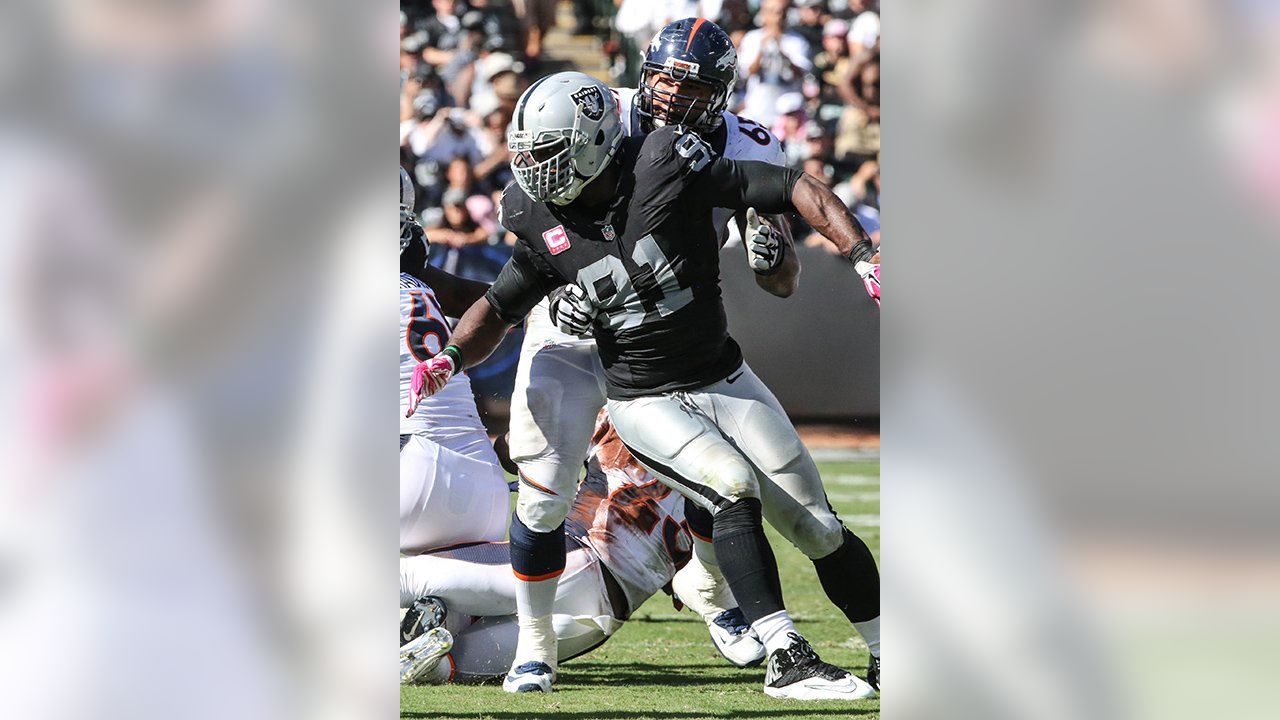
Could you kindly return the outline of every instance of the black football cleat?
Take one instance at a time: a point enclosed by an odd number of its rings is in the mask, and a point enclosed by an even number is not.
[[[807,641],[797,633],[789,633],[791,645],[770,655],[766,671],[764,692],[774,698],[805,700],[854,700],[873,696],[876,692],[870,685],[848,672],[828,663],[822,661]]]
[[[407,611],[400,625],[400,645],[402,646],[410,642],[423,633],[442,625],[447,615],[446,607],[440,599],[432,596],[428,596],[415,601]]]

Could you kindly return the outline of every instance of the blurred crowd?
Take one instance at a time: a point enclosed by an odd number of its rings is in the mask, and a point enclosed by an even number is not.
[[[557,21],[557,0],[401,0],[401,161],[417,184],[418,212],[432,242],[431,262],[459,275],[490,281],[509,255],[511,239],[498,223],[496,208],[502,189],[511,178],[504,135],[519,95],[534,79],[564,69],[604,72],[614,86],[636,86],[643,50],[661,27],[683,17],[703,16],[716,21],[739,48],[738,85],[730,110],[768,126],[783,144],[789,164],[827,182],[879,241],[880,25],[878,0],[566,0],[560,14],[564,35],[584,36],[600,51],[600,68],[575,67],[547,37]],[[829,247],[794,217],[796,240]]]

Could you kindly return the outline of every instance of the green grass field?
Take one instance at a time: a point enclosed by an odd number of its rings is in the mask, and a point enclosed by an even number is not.
[[[404,718],[509,718],[558,720],[750,718],[879,718],[879,699],[803,703],[771,699],[762,692],[764,666],[739,671],[717,654],[700,619],[688,610],[676,613],[668,596],[659,593],[642,606],[625,626],[598,650],[561,666],[555,690],[551,695],[508,695],[498,685],[401,688],[401,713]],[[867,658],[866,648],[846,621],[824,596],[811,563],[770,528],[769,537],[777,555],[787,605],[798,626],[824,659],[864,677]],[[848,526],[866,541],[879,559],[879,461],[820,462],[830,500]]]

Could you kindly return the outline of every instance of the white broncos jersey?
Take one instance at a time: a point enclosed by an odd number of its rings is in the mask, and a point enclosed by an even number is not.
[[[692,557],[692,540],[684,512],[684,497],[663,484],[634,460],[614,431],[606,411],[601,411],[587,462],[587,472],[566,520],[566,533],[593,551],[622,587],[632,611],[670,582],[674,576]]]
[[[724,127],[710,139],[713,149],[731,160],[760,161],[782,166],[786,166],[786,155],[780,141],[765,127],[751,120],[726,111],[722,113]],[[638,94],[636,88],[611,88],[618,103],[624,133],[627,137],[644,135],[635,101]],[[531,312],[527,322],[527,332],[535,332],[548,341],[565,342],[584,341],[578,338],[562,333],[551,324],[549,318],[548,301],[544,299]],[[719,240],[723,246],[729,236],[729,228],[733,218],[733,210],[717,208],[712,213]],[[723,137],[723,146],[719,141]]]
[[[463,446],[477,440],[477,433],[487,441],[487,435],[478,415],[469,379],[465,373],[456,374],[435,396],[422,400],[413,416],[405,419],[413,370],[422,361],[438,353],[447,345],[451,335],[451,328],[431,288],[413,276],[400,273],[400,434],[423,434],[444,447],[461,451]]]

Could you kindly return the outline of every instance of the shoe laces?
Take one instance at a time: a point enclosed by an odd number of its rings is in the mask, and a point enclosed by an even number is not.
[[[811,660],[816,661],[820,659],[809,643],[801,636],[797,633],[792,632],[788,634],[791,644],[788,648],[787,652],[792,660]]]
[[[817,673],[826,679],[835,681],[845,677],[849,674],[836,666],[821,660],[817,653],[807,641],[797,633],[789,633],[788,636],[792,643],[786,651],[791,661],[798,664],[802,663],[813,667]]]

